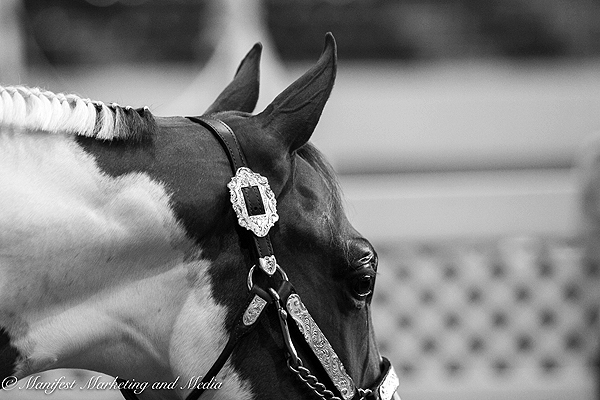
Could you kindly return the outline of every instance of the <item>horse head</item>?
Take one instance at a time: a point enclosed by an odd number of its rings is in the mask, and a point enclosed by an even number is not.
[[[344,213],[340,192],[333,170],[309,141],[333,87],[336,71],[336,48],[332,35],[327,35],[325,48],[317,64],[289,86],[260,113],[252,115],[258,96],[260,45],[255,46],[243,60],[232,82],[200,118],[155,117],[146,109],[134,109],[24,88],[3,89],[0,107],[0,259],[0,325],[1,329],[0,380],[10,376],[20,378],[53,368],[79,368],[102,372],[126,380],[163,384],[139,392],[140,398],[184,398],[194,391],[218,359],[224,359],[204,397],[250,399],[305,398],[325,392],[340,396],[328,362],[339,363],[333,374],[343,370],[355,387],[342,398],[392,398],[368,389],[392,373],[377,349],[370,314],[370,305],[377,269],[377,255],[372,245],[351,226]],[[242,152],[250,170],[265,180],[275,202],[278,219],[268,230],[268,251],[276,257],[277,272],[272,275],[251,267],[257,263],[256,237],[240,226],[227,187],[233,176],[229,152]],[[226,149],[210,126],[212,120],[233,132],[239,149]],[[280,295],[297,301],[300,318],[278,301]],[[240,323],[240,316],[254,310],[256,318],[247,328]]]

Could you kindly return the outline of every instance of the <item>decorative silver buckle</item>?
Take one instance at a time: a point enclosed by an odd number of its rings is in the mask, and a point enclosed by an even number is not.
[[[258,237],[263,237],[267,235],[271,227],[278,221],[279,217],[276,210],[276,201],[275,196],[268,183],[268,179],[246,167],[239,167],[236,174],[227,185],[230,191],[230,199],[234,210],[238,218],[239,225],[251,231]],[[241,188],[253,186],[257,187],[261,195],[265,213],[257,215],[249,215],[243,193]]]

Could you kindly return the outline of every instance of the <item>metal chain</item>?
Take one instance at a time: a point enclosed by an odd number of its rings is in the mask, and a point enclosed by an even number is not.
[[[341,398],[336,396],[333,392],[327,389],[325,385],[318,381],[318,379],[306,368],[302,365],[301,360],[297,359],[299,363],[297,367],[293,367],[288,359],[287,365],[290,370],[295,373],[298,378],[303,382],[311,389],[321,398],[327,400],[342,400]]]
[[[324,384],[318,381],[317,377],[312,374],[310,370],[302,365],[302,362],[299,358],[297,367],[292,366],[288,357],[287,364],[288,368],[303,382],[321,398],[325,400],[342,400],[341,398],[335,395],[332,391],[328,390]],[[359,388],[357,389],[359,396],[358,400],[365,399],[373,393],[371,389],[365,389]]]

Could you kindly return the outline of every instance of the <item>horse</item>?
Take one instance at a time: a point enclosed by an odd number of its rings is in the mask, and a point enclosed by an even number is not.
[[[71,368],[95,371],[113,376],[126,399],[195,399],[199,397],[217,399],[397,399],[398,378],[388,360],[379,354],[371,320],[371,303],[377,270],[377,254],[371,243],[353,228],[344,213],[340,190],[333,169],[309,140],[332,90],[337,68],[337,52],[334,37],[327,33],[324,50],[316,64],[281,92],[261,113],[253,114],[258,97],[261,44],[256,44],[243,59],[234,77],[202,116],[154,116],[147,107],[137,109],[21,86],[0,88],[0,380],[3,386],[18,385],[18,380],[50,369]],[[149,384],[141,390],[132,390],[134,382]]]

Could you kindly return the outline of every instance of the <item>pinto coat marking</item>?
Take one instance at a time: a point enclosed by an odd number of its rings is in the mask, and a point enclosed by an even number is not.
[[[23,377],[43,370],[62,367],[91,369],[125,377],[135,373],[138,380],[155,381],[175,380],[175,373],[183,384],[209,368],[227,337],[224,320],[226,311],[211,298],[212,287],[208,274],[211,262],[201,260],[201,253],[176,217],[171,205],[171,197],[163,185],[145,173],[133,172],[112,176],[104,172],[64,126],[76,129],[75,118],[83,134],[117,140],[125,136],[129,142],[143,140],[142,134],[128,135],[128,126],[139,128],[118,106],[81,107],[85,102],[72,96],[54,96],[34,90],[21,89],[2,90],[3,118],[0,128],[0,262],[0,323],[2,327],[2,377],[12,375]],[[219,378],[227,379],[227,384],[213,393],[214,399],[251,398],[249,388],[228,365]],[[61,118],[49,120],[53,111],[38,97],[69,98]],[[121,130],[107,130],[101,127],[119,125]],[[148,121],[155,121],[149,112],[142,111]],[[171,397],[174,393],[163,392],[156,396]],[[95,121],[100,127],[89,128],[90,121]],[[120,132],[113,139],[107,132]],[[148,389],[143,396],[154,397]]]
[[[7,238],[18,246],[0,249],[0,268],[7,272],[0,276],[0,320],[19,353],[18,376],[50,368],[62,366],[87,368],[142,382],[172,381],[177,375],[183,383],[203,374],[216,358],[247,298],[246,274],[254,260],[247,238],[240,237],[226,186],[232,175],[226,154],[210,131],[182,117],[154,118],[147,112],[20,88],[8,88],[1,93],[3,101],[0,152],[20,155],[6,162],[6,185],[20,189],[6,196],[6,208],[16,207],[3,215]],[[315,148],[308,143],[332,89],[336,72],[336,51],[333,36],[327,34],[325,48],[317,64],[290,85],[261,114],[251,115],[258,91],[258,46],[249,52],[230,85],[208,110],[234,130],[253,170],[267,178],[277,197],[280,220],[271,232],[277,258],[357,385],[364,388],[373,384],[382,371],[370,317],[370,296],[357,296],[355,281],[368,276],[373,285],[377,266],[374,248],[350,225],[343,212],[333,172]],[[239,341],[222,373],[223,389],[206,393],[216,399],[249,398],[302,400],[311,394],[287,368],[277,314],[269,312],[259,320],[255,329]],[[179,398],[189,390],[144,392],[145,396]],[[315,361],[303,346],[297,346],[306,366],[315,372]],[[34,169],[31,147],[42,147]],[[49,174],[47,165],[54,166],[59,173]],[[31,221],[32,226],[18,226],[22,221]]]

